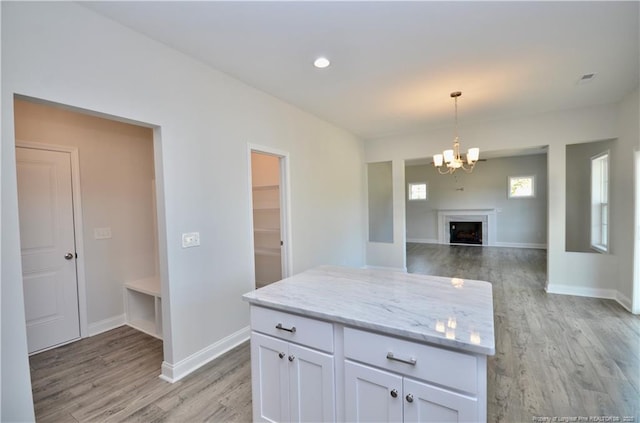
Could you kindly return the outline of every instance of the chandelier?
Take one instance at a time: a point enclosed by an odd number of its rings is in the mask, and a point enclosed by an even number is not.
[[[453,149],[444,150],[442,154],[437,154],[433,156],[434,164],[440,174],[452,174],[458,169],[463,169],[466,173],[471,173],[479,157],[479,148],[469,148],[466,155],[466,162],[461,158],[459,150],[458,123],[458,116],[457,99],[463,94],[459,91],[451,92],[450,96],[455,100],[455,127]]]

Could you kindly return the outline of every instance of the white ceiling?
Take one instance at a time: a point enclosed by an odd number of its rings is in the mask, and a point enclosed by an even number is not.
[[[311,1],[289,2],[147,2],[130,1],[126,2],[87,2],[83,5],[200,60],[225,73],[367,139],[413,133],[438,126],[451,125],[453,120],[453,103],[449,92],[460,90],[459,113],[461,124],[616,102],[638,85],[640,56],[639,37],[639,2],[370,2],[366,1],[346,2]],[[325,70],[314,69],[312,62],[319,54],[328,57],[333,64]],[[593,82],[578,84],[581,75],[596,72]]]

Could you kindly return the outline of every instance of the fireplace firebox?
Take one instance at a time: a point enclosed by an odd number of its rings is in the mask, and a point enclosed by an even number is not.
[[[449,221],[450,243],[457,244],[472,244],[481,245],[483,244],[482,237],[482,222],[466,221]]]

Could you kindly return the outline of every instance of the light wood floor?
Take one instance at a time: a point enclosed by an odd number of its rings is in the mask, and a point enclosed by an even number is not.
[[[496,338],[496,355],[488,360],[488,422],[533,422],[535,417],[619,417],[630,416],[640,423],[640,318],[629,313],[614,301],[545,294],[543,289],[546,278],[546,252],[542,250],[408,244],[408,268],[410,272],[486,280],[493,283]],[[250,355],[247,342],[175,384],[164,382],[158,378],[162,357],[162,345],[160,341],[127,327],[122,328],[33,356],[30,360],[36,416],[39,422],[165,421],[174,422],[220,421],[251,421]]]
[[[162,341],[126,326],[108,332],[32,356],[30,360],[32,384],[36,417],[37,422],[117,422],[121,421],[142,422],[248,422],[252,419],[251,402],[250,363],[249,343],[245,343],[174,384],[159,380],[160,369],[163,358]]]
[[[546,294],[544,288],[546,277],[546,251],[542,250],[463,246],[449,246],[422,244],[408,244],[407,264],[409,272],[491,281],[493,286],[496,342],[496,355],[488,359],[488,422],[532,422],[534,417],[619,417],[632,416],[635,422],[640,422],[640,318],[629,313],[615,301],[580,297]]]

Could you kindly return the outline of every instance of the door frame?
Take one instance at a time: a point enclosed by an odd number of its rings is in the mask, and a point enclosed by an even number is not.
[[[76,272],[80,335],[81,339],[89,336],[88,329],[86,283],[85,274],[85,270],[82,209],[79,160],[78,147],[42,143],[20,140],[16,140],[15,147],[27,148],[39,150],[43,150],[70,153],[70,158],[72,185],[72,204],[73,210],[74,232],[75,251],[77,255],[76,262]]]
[[[634,169],[635,201],[634,208],[635,212],[634,221],[634,232],[633,267],[632,303],[631,308],[632,314],[640,314],[640,150],[634,150]]]
[[[270,147],[249,143],[247,145],[247,162],[248,182],[249,206],[248,210],[249,220],[249,243],[251,251],[250,258],[250,264],[252,280],[255,288],[255,260],[254,253],[255,249],[254,240],[253,203],[253,198],[252,194],[253,188],[252,180],[251,153],[253,152],[279,157],[280,183],[280,209],[281,231],[282,240],[284,244],[281,253],[282,279],[292,275],[292,247],[290,197],[290,177],[289,152]]]

